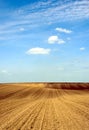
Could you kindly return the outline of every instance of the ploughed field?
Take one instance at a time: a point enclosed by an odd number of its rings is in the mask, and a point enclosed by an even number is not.
[[[89,84],[87,83],[21,83],[17,84],[0,84],[0,130],[89,130]]]

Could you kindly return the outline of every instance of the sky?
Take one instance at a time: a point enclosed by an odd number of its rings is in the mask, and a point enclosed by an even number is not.
[[[0,83],[13,82],[89,82],[89,0],[0,0]]]

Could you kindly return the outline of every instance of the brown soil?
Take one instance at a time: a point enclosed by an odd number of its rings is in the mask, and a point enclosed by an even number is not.
[[[17,84],[0,84],[0,130],[89,130],[89,84],[87,83],[23,83]]]

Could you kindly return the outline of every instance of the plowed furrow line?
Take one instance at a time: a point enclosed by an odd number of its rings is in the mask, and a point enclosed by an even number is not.
[[[12,130],[16,129],[16,130],[20,128],[18,127],[20,127],[25,124],[25,123],[29,117],[30,117],[34,110],[35,111],[40,105],[40,103],[36,102],[38,103],[32,104],[34,105],[30,105],[28,106],[23,108],[24,110],[22,113],[12,120],[11,119],[11,123],[10,121],[9,123],[6,127],[6,129],[10,130],[14,129]]]
[[[4,117],[3,122],[0,123],[1,125],[2,123],[1,127],[2,125],[2,128],[8,127],[7,128],[11,125],[9,124],[14,124],[12,123],[16,121],[18,123],[17,121],[19,118],[20,117],[24,114],[25,116],[25,112],[28,111],[28,110],[31,106],[32,111],[33,109],[35,104],[30,104],[28,105],[29,104],[26,105],[21,108],[20,108],[12,113],[13,114],[9,114],[5,119]],[[16,128],[16,125],[12,125],[15,126]],[[38,103],[37,102],[37,104],[38,104]],[[17,113],[17,114],[16,115],[16,113]]]
[[[47,126],[48,122],[47,124],[48,120],[48,117],[47,119],[48,115],[48,108],[49,110],[48,106],[48,102],[47,100],[45,108],[45,112],[43,116],[42,124],[41,125],[41,130],[47,130]]]
[[[34,110],[31,114],[31,116],[29,116],[29,117],[22,127],[21,126],[21,130],[33,129],[38,116],[39,116],[40,113],[42,109],[44,103],[42,103],[39,105],[40,106],[36,108],[35,111]]]
[[[40,103],[37,107],[36,105],[34,111],[31,112],[31,113],[26,120],[20,127],[21,130],[23,129],[24,130],[26,128],[26,130],[27,130],[27,128],[31,128],[29,129],[33,128],[34,124],[32,124],[31,125],[31,121],[33,123],[35,120],[35,115],[36,117],[39,113],[38,110],[42,108],[39,108],[42,106],[40,105],[44,103]],[[37,115],[36,116],[36,114],[37,114]]]
[[[70,106],[70,108],[78,114],[81,115],[88,120],[89,120],[89,109],[85,109],[87,108],[82,106],[82,105],[75,103],[71,102],[67,102],[68,106]]]
[[[33,100],[37,100],[43,98],[43,96],[44,92],[42,88],[41,88],[37,90],[36,89],[35,93],[32,94],[32,98]]]
[[[45,111],[45,103],[43,103],[42,107],[38,114],[37,115],[32,122],[32,118],[31,120],[28,124],[27,127],[23,127],[23,129],[22,130],[26,129],[27,130],[27,129],[31,130],[32,129],[37,130],[41,130],[44,117]],[[35,112],[35,114],[36,114],[36,113]]]
[[[22,91],[26,90],[26,88],[12,92],[9,92],[9,93],[3,96],[0,96],[0,100],[4,100],[9,99],[15,97],[16,97],[17,94],[22,93]]]
[[[80,113],[78,114],[85,116],[89,121],[89,105],[87,108],[86,106],[81,104],[80,102],[76,103],[77,97],[76,99],[75,97],[76,100],[74,100],[72,102],[72,98],[71,100],[64,100],[65,104],[69,105],[71,109],[72,106],[73,110],[75,110],[75,112]],[[66,96],[67,98],[67,95]]]
[[[51,99],[47,99],[46,105],[45,112],[43,119],[43,124],[42,122],[41,130],[50,130],[48,129],[52,130],[56,129],[55,125],[56,127],[55,122],[57,120],[55,116],[55,113]]]
[[[44,110],[43,110],[43,113],[40,114],[41,117],[39,122],[40,122],[40,127],[39,130],[43,130],[43,124],[44,124],[45,113],[46,113],[46,106],[44,106]],[[36,128],[37,128],[37,127]],[[38,129],[37,129],[38,130]]]
[[[59,118],[62,124],[61,126],[63,127],[60,129],[67,130],[75,130],[75,129],[78,130],[82,128],[81,125],[79,127],[79,121],[76,115],[74,115],[76,114],[72,112],[74,111],[70,110],[70,109],[67,103],[66,105],[65,102],[64,104],[65,98],[60,98],[62,99],[58,98],[57,99],[55,102],[56,104],[55,103],[56,109],[55,107],[56,110],[56,114],[57,112],[60,117]],[[61,112],[58,112],[59,111]],[[74,125],[74,128],[73,127]]]
[[[70,129],[73,130],[71,129],[76,130],[74,129],[78,130],[84,128],[85,125],[85,124],[88,125],[86,124],[88,123],[84,123],[82,119],[85,117],[81,115],[83,114],[76,114],[75,108],[73,112],[73,109],[71,109],[71,105],[67,105],[69,104],[65,103],[65,99],[64,102],[62,99],[61,101],[60,104],[61,102],[60,107],[58,103],[57,109],[58,108],[59,110],[61,107],[61,114],[64,116],[60,119],[63,119],[65,123],[67,126],[68,127],[72,128]],[[87,127],[88,126],[85,127],[86,129]],[[86,121],[88,122],[87,119]],[[66,127],[65,130],[67,129]],[[81,123],[82,121],[82,125]]]
[[[66,83],[62,84],[63,87],[64,85],[64,89],[58,89],[60,88],[61,84],[51,83],[41,84],[43,85],[42,87],[40,83],[36,84],[20,84],[10,85],[10,84],[7,86],[3,85],[4,87],[0,88],[1,98],[3,97],[6,99],[1,99],[0,102],[0,130],[89,130],[89,96],[88,91],[80,90],[71,90],[71,86],[75,87],[77,89],[77,86],[78,85],[78,87],[81,87],[81,85],[76,84],[71,84],[71,85]],[[69,88],[69,90],[66,89]]]
[[[0,111],[0,116],[3,117],[12,113],[14,113],[12,112],[20,108],[21,107],[25,106],[27,103],[27,102],[24,103],[22,102],[18,104],[13,105],[15,106],[11,105],[13,106],[9,108],[9,106],[12,106],[8,104],[7,108],[5,109],[2,110],[4,111]],[[19,106],[20,106],[20,107],[19,108]]]
[[[60,130],[70,130],[68,129],[67,128],[67,121],[66,120],[68,119],[65,119],[66,115],[63,111],[64,107],[63,109],[62,106],[60,105],[62,105],[61,101],[59,101],[56,99],[54,103],[54,105],[55,113],[58,119],[58,121],[60,124]]]

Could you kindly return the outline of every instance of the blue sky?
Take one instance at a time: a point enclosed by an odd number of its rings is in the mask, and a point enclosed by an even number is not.
[[[40,81],[47,82],[89,82],[89,0],[14,0],[0,0],[0,82],[42,82]]]

